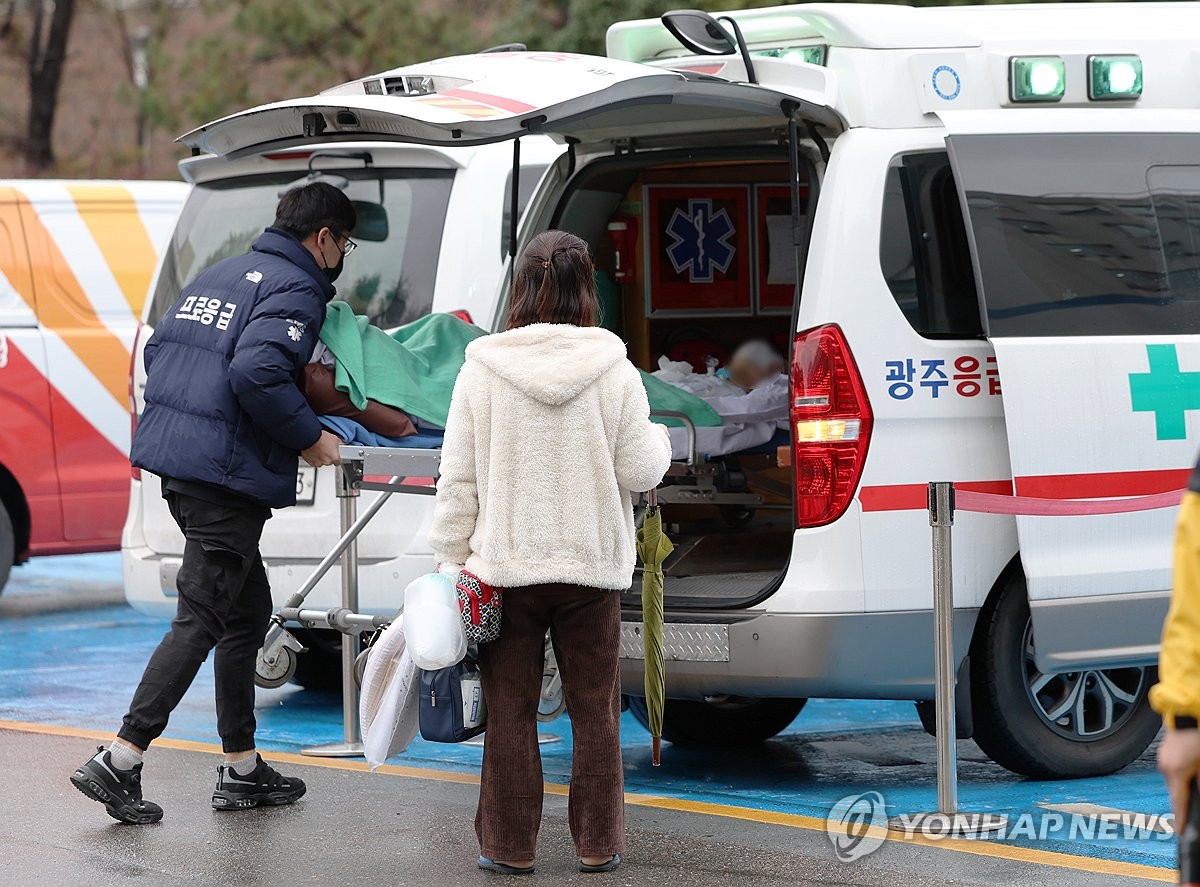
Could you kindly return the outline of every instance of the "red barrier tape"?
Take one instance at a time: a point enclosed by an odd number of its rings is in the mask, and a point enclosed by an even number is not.
[[[981,512],[995,514],[1054,516],[1098,515],[1137,512],[1177,506],[1186,490],[1181,489],[1152,495],[1110,499],[1084,500],[1047,499],[994,494],[955,489],[955,511]]]

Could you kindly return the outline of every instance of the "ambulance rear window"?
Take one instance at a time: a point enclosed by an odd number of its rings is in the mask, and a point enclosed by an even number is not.
[[[420,169],[336,169],[335,174],[349,180],[346,193],[353,200],[381,202],[387,213],[388,231],[386,241],[371,241],[356,237],[358,248],[346,261],[345,268],[336,285],[339,297],[374,324],[388,329],[415,320],[431,311],[443,228],[453,179],[453,171]],[[192,279],[216,261],[245,252],[273,219],[280,192],[303,174],[295,170],[198,184],[188,197],[167,250],[146,321],[153,327]]]
[[[1064,134],[1032,135],[967,135],[950,137],[955,167],[963,181],[991,336],[1165,335],[1200,332],[1200,136],[1164,134]]]

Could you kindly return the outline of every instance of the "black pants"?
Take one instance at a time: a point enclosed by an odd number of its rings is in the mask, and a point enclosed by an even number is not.
[[[163,732],[170,716],[214,646],[215,691],[218,731],[227,754],[255,748],[254,685],[255,661],[272,613],[270,589],[259,551],[259,540],[270,510],[260,506],[226,506],[168,490],[167,503],[186,540],[182,564],[177,577],[178,609],[170,628],[151,657],[117,736],[143,749]]]

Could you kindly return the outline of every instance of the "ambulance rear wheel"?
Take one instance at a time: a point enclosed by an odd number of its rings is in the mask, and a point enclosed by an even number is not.
[[[15,558],[15,535],[13,525],[7,510],[0,502],[0,593],[4,589]]]
[[[1148,705],[1148,691],[1157,679],[1155,668],[1131,667],[1047,675],[1038,670],[1035,657],[1035,639],[1023,573],[1017,564],[981,611],[971,651],[974,740],[993,761],[1020,775],[1049,779],[1090,777],[1110,774],[1123,768],[1143,754],[1160,729],[1160,720]]]
[[[725,696],[712,696],[703,701],[667,699],[664,706],[663,739],[674,744],[715,747],[742,747],[760,743],[775,736],[789,726],[803,708],[808,699],[800,698],[756,698]],[[628,698],[630,712],[643,727],[650,729],[645,698],[632,696]]]

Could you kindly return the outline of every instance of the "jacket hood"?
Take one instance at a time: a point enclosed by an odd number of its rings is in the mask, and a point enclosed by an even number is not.
[[[308,274],[316,284],[328,302],[335,296],[336,290],[320,268],[307,248],[292,235],[278,228],[269,227],[253,242],[252,251],[276,255],[286,259]]]
[[[534,399],[549,405],[559,405],[576,397],[618,362],[626,358],[626,346],[616,335],[604,329],[592,327],[578,327],[568,324],[534,324],[520,328],[482,337],[470,343],[466,349],[467,359],[474,359]]]

